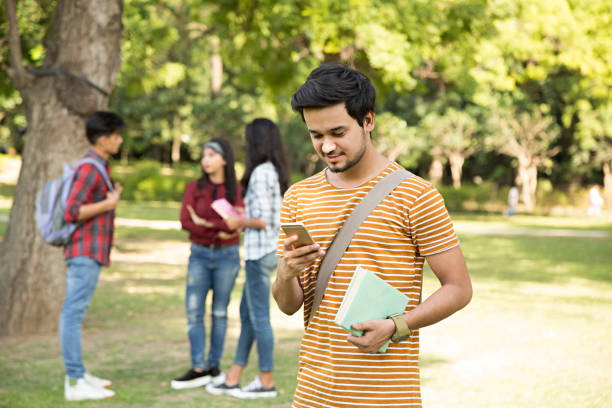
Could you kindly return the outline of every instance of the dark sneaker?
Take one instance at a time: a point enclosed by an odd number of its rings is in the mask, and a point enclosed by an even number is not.
[[[257,398],[268,398],[277,396],[277,392],[274,386],[266,388],[262,386],[259,376],[256,376],[254,380],[241,389],[240,388],[240,392],[233,396],[240,398],[246,399]]]
[[[231,385],[227,385],[224,381],[218,383],[210,382],[206,387],[206,391],[214,395],[229,395],[237,397],[240,392],[240,384]]]
[[[194,371],[193,369],[188,370],[183,376],[174,379],[171,383],[171,388],[176,389],[184,389],[200,387],[208,384],[213,378],[222,374],[217,366],[212,368],[208,369],[201,372]]]

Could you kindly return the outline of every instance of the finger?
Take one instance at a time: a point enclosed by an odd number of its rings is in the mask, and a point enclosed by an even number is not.
[[[303,268],[321,256],[324,255],[324,251],[320,250],[311,250],[310,252],[306,252],[303,248],[298,248],[300,249],[291,250],[284,252],[283,257],[288,265],[295,268]]]
[[[363,323],[356,323],[351,326],[353,330],[365,330],[365,326]]]
[[[322,251],[319,245],[319,244],[314,243],[316,244],[307,245],[296,248],[293,249],[293,253],[294,252],[296,256],[303,256],[314,253],[319,253],[317,252]]]
[[[297,241],[298,237],[297,234],[293,234],[286,238],[284,242],[284,246],[285,252],[289,251],[293,249],[293,243]]]

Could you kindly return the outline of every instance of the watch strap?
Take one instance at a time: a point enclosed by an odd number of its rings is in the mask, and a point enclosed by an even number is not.
[[[410,337],[411,331],[402,316],[402,314],[393,314],[388,317],[394,322],[396,329],[391,338],[391,342],[398,342]]]

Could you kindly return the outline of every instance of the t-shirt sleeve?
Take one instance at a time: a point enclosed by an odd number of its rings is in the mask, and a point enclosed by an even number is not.
[[[433,185],[429,184],[417,198],[414,203],[410,208],[409,220],[412,237],[417,246],[420,255],[424,256],[428,256],[443,252],[457,246],[459,242],[454,230],[452,222],[445,206],[443,198]]]

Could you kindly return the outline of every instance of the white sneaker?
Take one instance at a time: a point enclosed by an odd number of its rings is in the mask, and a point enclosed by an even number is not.
[[[91,374],[86,372],[83,377],[87,383],[88,382],[91,385],[98,388],[107,388],[111,386],[112,385],[112,381],[105,379],[97,377]]]
[[[103,388],[94,387],[83,378],[78,379],[75,385],[71,385],[69,377],[65,376],[65,385],[64,389],[65,399],[69,401],[88,400],[93,400],[109,398],[113,397],[116,394],[111,390]]]
[[[277,396],[277,392],[274,386],[268,388],[264,387],[258,375],[257,375],[252,382],[241,388],[239,392],[231,395],[240,398],[245,399],[264,398],[271,398]]]

